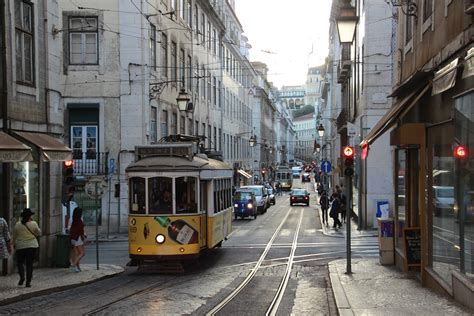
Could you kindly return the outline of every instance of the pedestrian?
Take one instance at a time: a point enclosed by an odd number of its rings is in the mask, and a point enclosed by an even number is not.
[[[324,224],[327,226],[328,226],[328,216],[329,202],[329,198],[326,191],[324,190],[321,195],[319,202],[322,211],[323,223]]]
[[[341,216],[341,220],[344,224],[346,221],[346,206],[347,200],[346,202],[346,197],[343,193],[341,188],[338,189],[338,194],[340,198],[341,205],[340,210]]]
[[[319,195],[321,195],[323,191],[324,190],[322,185],[320,184],[318,184],[317,187],[317,191]]]
[[[337,228],[335,229],[342,227],[342,224],[339,219],[340,205],[340,199],[338,195],[335,195],[332,201],[331,208],[329,215],[333,220],[333,228]]]
[[[9,229],[6,221],[4,218],[0,217],[0,259],[8,259],[12,252],[12,247]]]
[[[18,271],[20,278],[18,285],[21,286],[25,281],[25,264],[26,266],[26,287],[31,287],[31,283],[33,275],[33,263],[39,244],[37,238],[41,235],[41,231],[37,223],[31,218],[35,213],[29,208],[24,208],[21,214],[21,220],[16,223],[14,228],[13,235],[14,245],[16,253]]]
[[[84,243],[85,245],[86,236],[84,232],[84,224],[82,220],[82,215],[83,211],[81,207],[76,207],[73,213],[73,217],[70,232],[70,237],[72,246],[71,267],[74,272],[81,272],[80,265],[80,261],[85,254],[85,250]]]

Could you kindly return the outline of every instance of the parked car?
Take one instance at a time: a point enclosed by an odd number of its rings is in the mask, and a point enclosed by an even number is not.
[[[307,204],[305,205],[309,206],[309,197],[310,193],[305,189],[293,189],[290,194],[290,206],[294,206],[293,205],[298,203],[301,204]]]
[[[234,216],[236,220],[239,217],[243,218],[248,216],[252,217],[256,219],[258,214],[257,207],[257,200],[255,195],[252,190],[243,190],[239,189],[235,191],[233,196],[234,208]]]
[[[301,167],[297,166],[293,167],[292,168],[292,172],[293,178],[297,178],[300,177],[300,176],[302,169]]]
[[[310,175],[309,173],[303,173],[302,178],[301,177],[302,182],[311,182]]]
[[[262,214],[266,212],[269,206],[269,201],[267,189],[262,185],[249,185],[247,186],[242,186],[241,189],[251,190],[255,195],[256,197],[257,205],[257,209],[259,214]]]
[[[275,195],[275,190],[272,188],[268,188],[270,189],[267,189],[269,197],[269,200],[272,205],[275,205],[276,204]]]
[[[433,193],[434,215],[437,216],[453,216],[454,208],[454,186],[433,186]]]

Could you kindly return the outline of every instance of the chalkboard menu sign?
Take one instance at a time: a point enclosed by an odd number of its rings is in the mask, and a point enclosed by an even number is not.
[[[405,265],[407,268],[413,266],[421,266],[421,232],[419,227],[413,227],[411,228],[404,228],[403,231],[404,246],[405,254]]]

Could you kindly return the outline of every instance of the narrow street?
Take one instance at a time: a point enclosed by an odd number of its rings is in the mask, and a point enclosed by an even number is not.
[[[296,206],[290,207],[287,193],[278,197],[274,206],[255,220],[248,219],[233,221],[233,232],[222,248],[201,259],[197,265],[180,275],[170,275],[158,274],[152,271],[137,271],[137,267],[127,267],[125,273],[115,277],[73,289],[27,300],[20,303],[5,306],[0,309],[0,314],[37,314],[39,310],[44,315],[63,314],[77,315],[92,314],[106,315],[145,314],[190,314],[201,315],[209,313],[229,296],[255,269],[255,274],[242,289],[216,313],[220,315],[265,314],[276,297],[279,289],[281,293],[276,311],[278,315],[296,314],[338,314],[329,280],[327,262],[345,257],[345,239],[323,236],[319,215],[315,208],[317,193],[312,192],[310,207]],[[116,264],[124,266],[128,263],[126,242],[100,243],[100,262],[104,264]],[[352,242],[354,258],[372,256],[378,254],[376,238],[357,238]],[[84,263],[95,263],[95,245],[89,245]],[[310,191],[312,184],[307,183],[303,186]],[[291,271],[286,272],[290,263]]]

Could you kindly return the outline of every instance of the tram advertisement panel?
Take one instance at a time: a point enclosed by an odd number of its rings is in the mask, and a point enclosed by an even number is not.
[[[169,216],[163,215],[161,216],[149,216],[145,217],[135,216],[130,216],[129,229],[129,239],[131,243],[138,244],[145,246],[151,246],[155,249],[157,249],[156,236],[161,235],[165,236],[165,242],[159,246],[159,252],[162,254],[166,254],[168,249],[171,253],[176,246],[195,246],[199,251],[199,238],[200,216]]]
[[[208,240],[211,247],[215,246],[215,245],[223,240],[227,236],[231,233],[232,227],[232,207],[225,210],[216,214],[212,217],[208,217],[208,223],[209,227],[212,227],[210,235]]]

